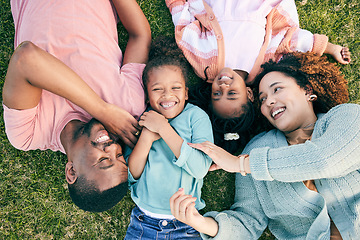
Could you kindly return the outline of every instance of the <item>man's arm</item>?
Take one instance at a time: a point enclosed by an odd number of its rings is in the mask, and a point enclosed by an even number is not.
[[[59,60],[30,42],[23,42],[15,51],[10,61],[3,89],[3,102],[7,107],[19,110],[33,108],[39,103],[41,95],[43,89],[65,98],[82,108],[95,118],[102,122],[109,131],[118,134],[126,144],[132,146],[136,139],[133,135],[137,130],[138,123],[128,112],[112,104],[109,104],[104,101],[73,71]]]
[[[149,48],[151,41],[151,32],[149,24],[146,18],[141,9],[135,0],[113,0],[113,3],[116,9],[121,22],[127,31],[128,31],[129,37],[124,55],[123,64],[130,63],[146,63],[148,59]]]

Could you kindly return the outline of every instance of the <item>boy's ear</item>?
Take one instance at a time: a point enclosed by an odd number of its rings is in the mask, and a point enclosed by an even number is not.
[[[75,182],[76,180],[78,176],[77,177],[77,173],[74,167],[72,162],[68,161],[66,165],[65,170],[66,181],[70,184],[76,183]]]
[[[185,100],[188,100],[188,87],[186,87],[185,90]]]

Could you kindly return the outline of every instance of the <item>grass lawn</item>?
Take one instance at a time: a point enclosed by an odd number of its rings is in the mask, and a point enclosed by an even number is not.
[[[129,195],[114,208],[102,213],[88,213],[78,209],[71,201],[68,195],[64,172],[66,157],[60,153],[56,153],[49,151],[36,151],[24,152],[14,149],[7,140],[4,128],[4,123],[1,116],[0,123],[0,239],[123,239],[128,225],[131,210],[134,206]],[[299,14],[301,27],[315,33],[327,34],[331,42],[347,46],[352,50],[352,63],[347,66],[342,66],[342,70],[349,82],[350,101],[354,103],[360,103],[359,57],[360,15],[360,6],[358,0],[296,0]],[[234,193],[233,174],[217,171],[208,174],[205,180],[203,191],[203,197],[207,205],[204,211],[228,209],[231,205]],[[13,51],[13,42],[14,28],[8,0],[0,0],[0,84],[3,85],[9,59]],[[150,23],[153,35],[173,35],[173,26],[170,15],[163,0],[138,0],[139,3]],[[125,48],[127,36],[123,28],[119,25],[119,38],[124,40],[120,42],[121,49]],[[269,233],[265,232],[261,239],[274,239]]]

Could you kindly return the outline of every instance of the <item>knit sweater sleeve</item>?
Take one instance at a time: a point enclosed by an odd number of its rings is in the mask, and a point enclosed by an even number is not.
[[[219,228],[217,235],[213,238],[206,235],[202,234],[203,239],[214,239],[218,240],[225,239],[258,239],[268,225],[268,219],[262,209],[257,192],[256,194],[254,183],[250,175],[244,177],[239,174],[237,174],[235,182],[236,189],[234,203],[230,209],[222,212],[207,212],[204,216],[213,218],[217,221]]]
[[[269,147],[253,148],[250,152],[250,164],[252,177],[257,180],[276,180],[286,182],[305,181],[303,180],[326,178],[335,178],[344,176],[351,172],[360,169],[360,105],[354,104],[342,104],[332,109],[318,120],[315,126],[311,141],[307,141],[303,144],[273,148]],[[267,134],[257,140],[258,142],[271,144],[272,141],[276,141],[281,137]]]

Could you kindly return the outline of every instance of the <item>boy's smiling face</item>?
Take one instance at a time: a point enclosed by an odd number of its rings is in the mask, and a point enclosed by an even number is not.
[[[168,65],[152,69],[148,74],[149,74],[147,85],[148,99],[150,104],[153,109],[164,116],[168,119],[174,118],[182,112],[185,106],[185,102],[188,98],[188,88],[186,87],[185,80],[183,76],[179,67]]]

